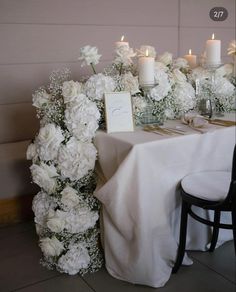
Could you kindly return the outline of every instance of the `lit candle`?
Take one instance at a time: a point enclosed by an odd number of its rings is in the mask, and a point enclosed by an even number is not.
[[[219,65],[221,62],[221,41],[215,39],[214,33],[212,34],[212,38],[211,40],[207,40],[206,45],[206,64],[209,65]]]
[[[139,77],[139,82],[141,86],[144,85],[153,85],[154,83],[154,67],[155,61],[154,63],[154,58],[149,56],[148,50],[146,50],[146,52],[145,56],[143,56],[139,57],[138,63]]]
[[[115,44],[117,48],[121,46],[125,46],[129,47],[129,42],[124,41],[124,34],[121,38],[121,40],[116,42]]]
[[[185,55],[184,57],[188,62],[188,63],[191,68],[195,68],[197,64],[197,56],[192,54],[192,52],[190,48],[189,50],[189,54]]]

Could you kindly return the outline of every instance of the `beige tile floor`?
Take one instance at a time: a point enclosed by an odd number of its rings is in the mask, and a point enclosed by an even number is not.
[[[224,244],[212,254],[205,252],[191,252],[190,254],[195,263],[190,267],[182,267],[176,275],[172,275],[165,287],[156,289],[139,285],[133,285],[113,278],[106,272],[105,268],[94,274],[86,275],[83,278],[79,276],[70,276],[59,273],[55,271],[48,271],[39,264],[40,252],[37,243],[37,237],[35,233],[33,222],[28,222],[0,228],[0,291],[5,292],[9,291],[32,292],[90,292],[146,292],[150,291],[171,292],[236,292],[236,258],[234,254],[233,241]]]

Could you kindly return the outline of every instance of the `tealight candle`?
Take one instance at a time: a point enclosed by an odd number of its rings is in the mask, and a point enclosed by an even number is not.
[[[221,42],[220,40],[216,40],[215,37],[214,33],[212,34],[212,38],[211,40],[207,40],[206,45],[206,64],[209,65],[219,65],[221,62]]]
[[[189,54],[185,55],[184,57],[188,62],[188,63],[191,68],[195,68],[197,64],[197,56],[192,54],[192,50],[190,48],[189,50]]]
[[[148,50],[146,50],[146,52],[145,56],[143,56],[139,57],[138,64],[139,78],[139,82],[141,86],[146,85],[153,85],[154,83],[154,67],[155,61],[154,63],[154,58],[149,56]]]
[[[125,46],[129,47],[129,42],[124,41],[124,34],[121,38],[121,40],[116,42],[115,44],[117,48],[121,46]]]

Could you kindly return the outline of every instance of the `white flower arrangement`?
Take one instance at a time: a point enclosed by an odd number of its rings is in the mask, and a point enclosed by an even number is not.
[[[111,65],[101,73],[96,74],[95,67],[101,57],[96,47],[86,46],[80,50],[81,66],[91,65],[94,74],[82,82],[70,80],[70,73],[68,69],[53,72],[50,77],[50,83],[48,87],[41,87],[33,95],[33,104],[37,110],[37,115],[40,120],[40,129],[33,142],[29,145],[26,155],[33,162],[30,168],[33,180],[42,190],[34,197],[32,206],[35,216],[36,231],[39,237],[39,245],[43,253],[42,264],[50,268],[73,275],[79,273],[93,272],[99,269],[103,263],[103,254],[99,245],[99,212],[100,204],[93,195],[96,185],[94,169],[97,156],[97,151],[93,143],[93,139],[99,126],[103,128],[105,124],[104,93],[118,91],[129,91],[132,97],[133,113],[137,124],[141,124],[148,108],[155,121],[178,118],[183,114],[194,109],[197,103],[196,88],[200,79],[206,80],[206,87],[210,77],[208,71],[201,67],[191,70],[186,60],[182,58],[174,59],[171,53],[166,52],[158,56],[155,65],[155,85],[147,92],[139,85],[137,69],[133,61],[136,54],[127,44],[116,47],[114,60]],[[233,64],[226,64],[215,71],[215,79],[214,98],[219,111],[229,111],[234,108],[235,80],[233,76]],[[154,48],[149,46],[142,46],[138,52],[138,56],[143,56],[147,48],[151,57],[155,58],[156,52]],[[231,43],[228,53],[235,55],[235,43]]]
[[[103,265],[103,255],[99,246],[99,235],[98,220],[99,204],[93,194],[96,184],[94,169],[97,153],[92,141],[98,126],[100,114],[96,104],[85,95],[84,84],[69,79],[69,73],[66,69],[62,71],[54,71],[50,77],[51,82],[47,88],[42,87],[33,94],[33,105],[36,107],[41,126],[38,134],[27,150],[27,159],[32,159],[33,163],[30,168],[33,180],[42,190],[34,197],[32,206],[35,216],[36,230],[39,237],[39,245],[43,254],[41,263],[49,268],[55,268],[59,271],[72,275],[78,273],[82,274],[98,270]],[[95,64],[100,59],[96,55],[96,50],[83,50],[85,61]]]

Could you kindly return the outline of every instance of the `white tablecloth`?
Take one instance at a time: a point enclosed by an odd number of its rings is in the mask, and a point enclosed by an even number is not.
[[[232,154],[235,141],[235,127],[217,127],[210,124],[206,133],[202,134],[190,129],[186,135],[168,136],[162,136],[152,133],[145,132],[139,129],[132,133],[120,133],[108,134],[99,130],[95,140],[99,155],[99,172],[101,183],[95,195],[103,204],[102,216],[103,222],[103,237],[107,271],[114,277],[134,283],[158,287],[163,286],[169,278],[176,257],[179,232],[180,208],[179,182],[188,173],[205,170],[231,170]],[[189,220],[187,243],[187,249],[205,250],[211,234],[211,229],[193,220]],[[232,239],[232,230],[220,232],[220,241]],[[170,121],[168,125],[175,126],[178,122]],[[190,264],[190,260],[186,256],[184,264]]]

